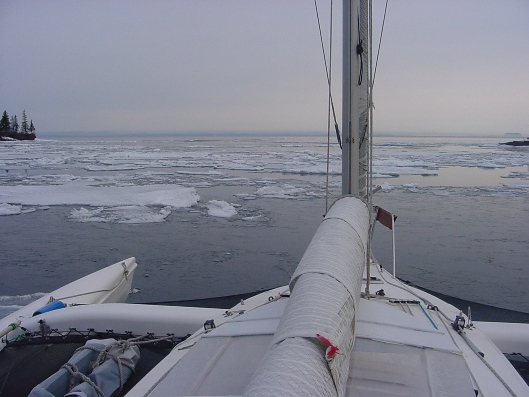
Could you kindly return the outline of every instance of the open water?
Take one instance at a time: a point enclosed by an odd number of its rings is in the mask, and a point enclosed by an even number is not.
[[[122,135],[81,137],[47,136],[33,142],[0,142],[0,317],[48,291],[122,259],[135,255],[139,265],[130,302],[153,302],[194,299],[251,292],[288,283],[290,277],[325,212],[327,189],[330,203],[339,193],[341,163],[337,144],[331,145],[329,190],[326,186],[326,136],[267,136],[243,135],[157,136]],[[499,145],[504,139],[484,138],[376,137],[374,182],[383,188],[376,195],[375,203],[396,214],[397,275],[420,286],[452,296],[529,313],[529,299],[525,291],[529,282],[529,147],[515,148]],[[391,232],[379,224],[375,231],[374,254],[384,267],[391,270]]]

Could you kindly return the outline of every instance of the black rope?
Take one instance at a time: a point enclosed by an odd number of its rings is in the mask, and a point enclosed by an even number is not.
[[[360,36],[360,12],[358,12],[358,42],[356,51],[360,58],[360,64],[358,80],[358,84],[359,86],[362,84],[363,80],[363,57],[362,55],[364,51],[363,46],[363,42]]]
[[[337,140],[339,144],[340,149],[342,149],[342,143],[340,133],[339,127],[335,119],[335,128],[335,129]],[[336,116],[334,114],[334,109],[333,107],[333,112],[334,118],[336,118]]]

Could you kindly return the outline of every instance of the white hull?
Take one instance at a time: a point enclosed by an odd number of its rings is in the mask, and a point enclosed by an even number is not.
[[[482,331],[504,354],[520,354],[527,357],[529,356],[529,324],[517,323],[485,322],[475,320],[474,325]]]
[[[10,330],[9,325],[13,323],[30,321],[34,313],[52,300],[60,301],[69,306],[106,303],[125,302],[130,291],[135,269],[137,266],[135,258],[130,258],[109,266],[66,285],[52,292],[47,294],[33,302],[0,320],[0,330],[3,333]],[[9,338],[12,338],[23,332],[19,329],[9,332]],[[5,346],[5,342],[0,342],[0,351]]]
[[[109,330],[117,334],[125,334],[130,331],[135,335],[142,335],[151,334],[159,336],[165,336],[169,334],[181,337],[194,333],[198,328],[202,327],[205,321],[221,316],[226,311],[221,309],[150,305],[119,303],[104,303],[70,307],[41,314],[22,321],[24,328],[32,332],[38,332],[40,328],[40,322],[44,321],[51,329],[66,330],[73,328],[82,331],[92,329],[96,332],[105,332]]]

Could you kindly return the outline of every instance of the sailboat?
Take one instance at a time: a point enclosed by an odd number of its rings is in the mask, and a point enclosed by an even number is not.
[[[376,221],[394,229],[394,215],[373,205],[373,187],[370,179],[371,157],[371,91],[369,31],[370,6],[366,0],[345,0],[343,7],[344,20],[342,196],[329,208],[288,284],[244,299],[229,309],[144,305],[124,303],[137,266],[135,258],[126,259],[54,291],[0,321],[0,395],[63,396],[316,396],[529,396],[529,387],[503,354],[529,355],[529,324],[472,322],[471,315],[430,294],[402,282],[378,263],[371,251],[371,239]]]

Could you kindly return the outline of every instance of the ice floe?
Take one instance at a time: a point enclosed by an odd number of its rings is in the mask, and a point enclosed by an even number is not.
[[[17,205],[13,205],[4,203],[0,203],[0,216],[5,215],[17,215],[22,213],[22,207]]]
[[[281,186],[265,186],[257,189],[256,194],[257,196],[271,198],[296,198],[300,193],[304,193],[304,189],[289,184],[285,184]]]
[[[198,194],[194,188],[169,185],[130,186],[124,187],[96,187],[78,183],[72,183],[63,185],[33,186],[3,186],[0,195],[0,202],[27,205],[77,205],[100,206],[144,205],[169,206],[177,208],[190,207],[197,204],[199,198]]]
[[[234,206],[224,201],[214,200],[210,200],[206,205],[208,209],[208,215],[218,217],[226,218],[230,218],[234,216],[238,213]]]
[[[301,200],[324,196],[327,167],[327,150],[323,137],[283,138],[249,137],[229,139],[222,138],[193,140],[171,137],[162,141],[145,137],[134,139],[93,138],[87,139],[38,140],[30,144],[2,143],[0,154],[0,215],[18,215],[52,206],[76,206],[68,211],[70,220],[81,222],[115,222],[122,223],[163,222],[175,208],[190,208],[199,202],[198,190],[222,187],[231,187],[222,193],[225,200],[227,192],[238,202],[263,199],[292,199]],[[421,138],[414,144],[410,138],[375,140],[374,153],[374,178],[382,179],[380,195],[396,191],[418,194],[455,195],[526,195],[529,190],[529,151],[503,147],[493,141]],[[330,189],[338,192],[341,162],[338,148],[334,143],[329,155]],[[480,180],[472,179],[472,186],[450,186],[451,177],[461,179],[458,172],[446,173],[454,168],[471,169],[479,172]],[[228,207],[209,204],[208,211],[217,212],[225,217],[235,211],[245,221],[253,221],[252,215],[237,209],[236,204],[224,202]],[[204,214],[203,207],[198,210]]]
[[[171,207],[166,207],[159,209],[155,209],[144,206],[130,205],[128,206],[106,207],[101,207],[93,209],[87,209],[83,207],[71,210],[69,218],[74,221],[85,222],[122,223],[138,224],[141,223],[154,223],[163,222],[171,213]]]

